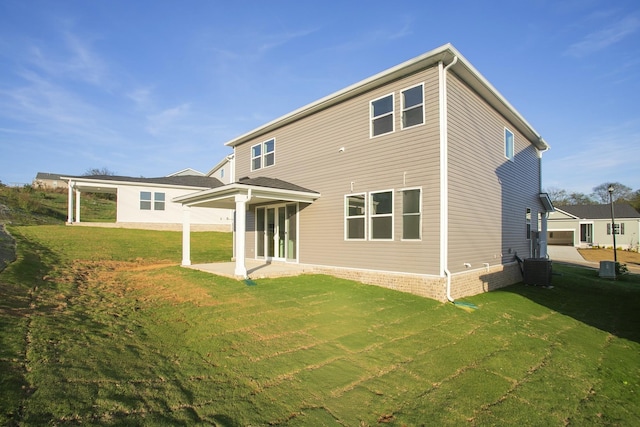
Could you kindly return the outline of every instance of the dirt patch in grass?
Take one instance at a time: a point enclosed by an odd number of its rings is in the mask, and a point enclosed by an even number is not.
[[[176,268],[177,264],[169,262],[146,262],[142,259],[134,262],[112,261],[75,261],[73,267],[73,279],[82,286],[101,286],[119,297],[134,297],[136,301],[142,304],[153,301],[155,303],[164,301],[172,305],[186,303],[191,303],[197,306],[214,306],[219,304],[204,288],[193,283],[172,272],[168,272],[167,269]]]
[[[614,257],[612,249],[593,248],[591,249],[579,249],[580,254],[588,261],[592,262],[607,261],[613,260]],[[640,265],[640,253],[631,251],[617,250],[616,254],[618,262],[631,264]]]

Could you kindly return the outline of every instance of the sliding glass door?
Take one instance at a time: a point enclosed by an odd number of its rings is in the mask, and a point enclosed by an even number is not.
[[[278,260],[297,261],[298,257],[297,250],[297,232],[298,228],[297,219],[297,204],[288,204],[284,205],[265,206],[256,208],[256,253],[258,258],[262,258]]]

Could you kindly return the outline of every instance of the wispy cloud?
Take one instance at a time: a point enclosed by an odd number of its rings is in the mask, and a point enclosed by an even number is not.
[[[28,47],[26,61],[34,67],[39,72],[52,78],[81,81],[96,85],[103,86],[108,83],[109,70],[107,64],[94,49],[87,37],[82,37],[69,30],[64,30],[61,34],[62,42],[62,48],[55,50],[47,42],[41,42]]]
[[[184,103],[175,107],[164,110],[158,113],[147,116],[147,123],[146,130],[152,135],[156,136],[167,132],[168,128],[175,128],[177,124],[189,114],[190,110],[190,106],[188,103]]]
[[[592,188],[604,182],[617,181],[636,189],[640,188],[640,176],[637,165],[637,157],[628,153],[635,153],[640,145],[640,121],[631,121],[614,127],[606,128],[572,148],[569,154],[557,156],[553,149],[546,155],[543,163],[545,171],[543,175],[545,181],[544,185],[590,193]],[[571,168],[571,181],[561,181],[559,177],[566,177],[566,169]]]
[[[569,46],[565,53],[576,58],[584,57],[604,49],[621,41],[627,37],[637,32],[640,28],[640,19],[635,16],[628,16],[604,28],[586,35],[582,40]]]

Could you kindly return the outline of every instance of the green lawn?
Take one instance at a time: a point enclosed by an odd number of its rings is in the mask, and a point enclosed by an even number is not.
[[[209,425],[232,426],[259,425],[541,425],[640,425],[640,276],[626,276],[616,282],[599,280],[595,271],[554,265],[554,289],[520,285],[466,299],[479,307],[475,312],[398,292],[321,275],[258,280],[256,286],[174,266],[180,259],[180,233],[52,226],[11,228],[19,247],[18,259],[0,275],[0,423],[10,425]],[[231,237],[223,233],[194,233],[193,261],[229,260]]]

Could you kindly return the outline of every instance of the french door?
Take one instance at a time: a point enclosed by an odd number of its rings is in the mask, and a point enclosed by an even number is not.
[[[297,261],[298,257],[297,250],[297,233],[298,225],[297,204],[288,204],[284,205],[276,205],[256,207],[256,254],[258,258],[263,258],[269,260],[277,260],[293,262]]]

